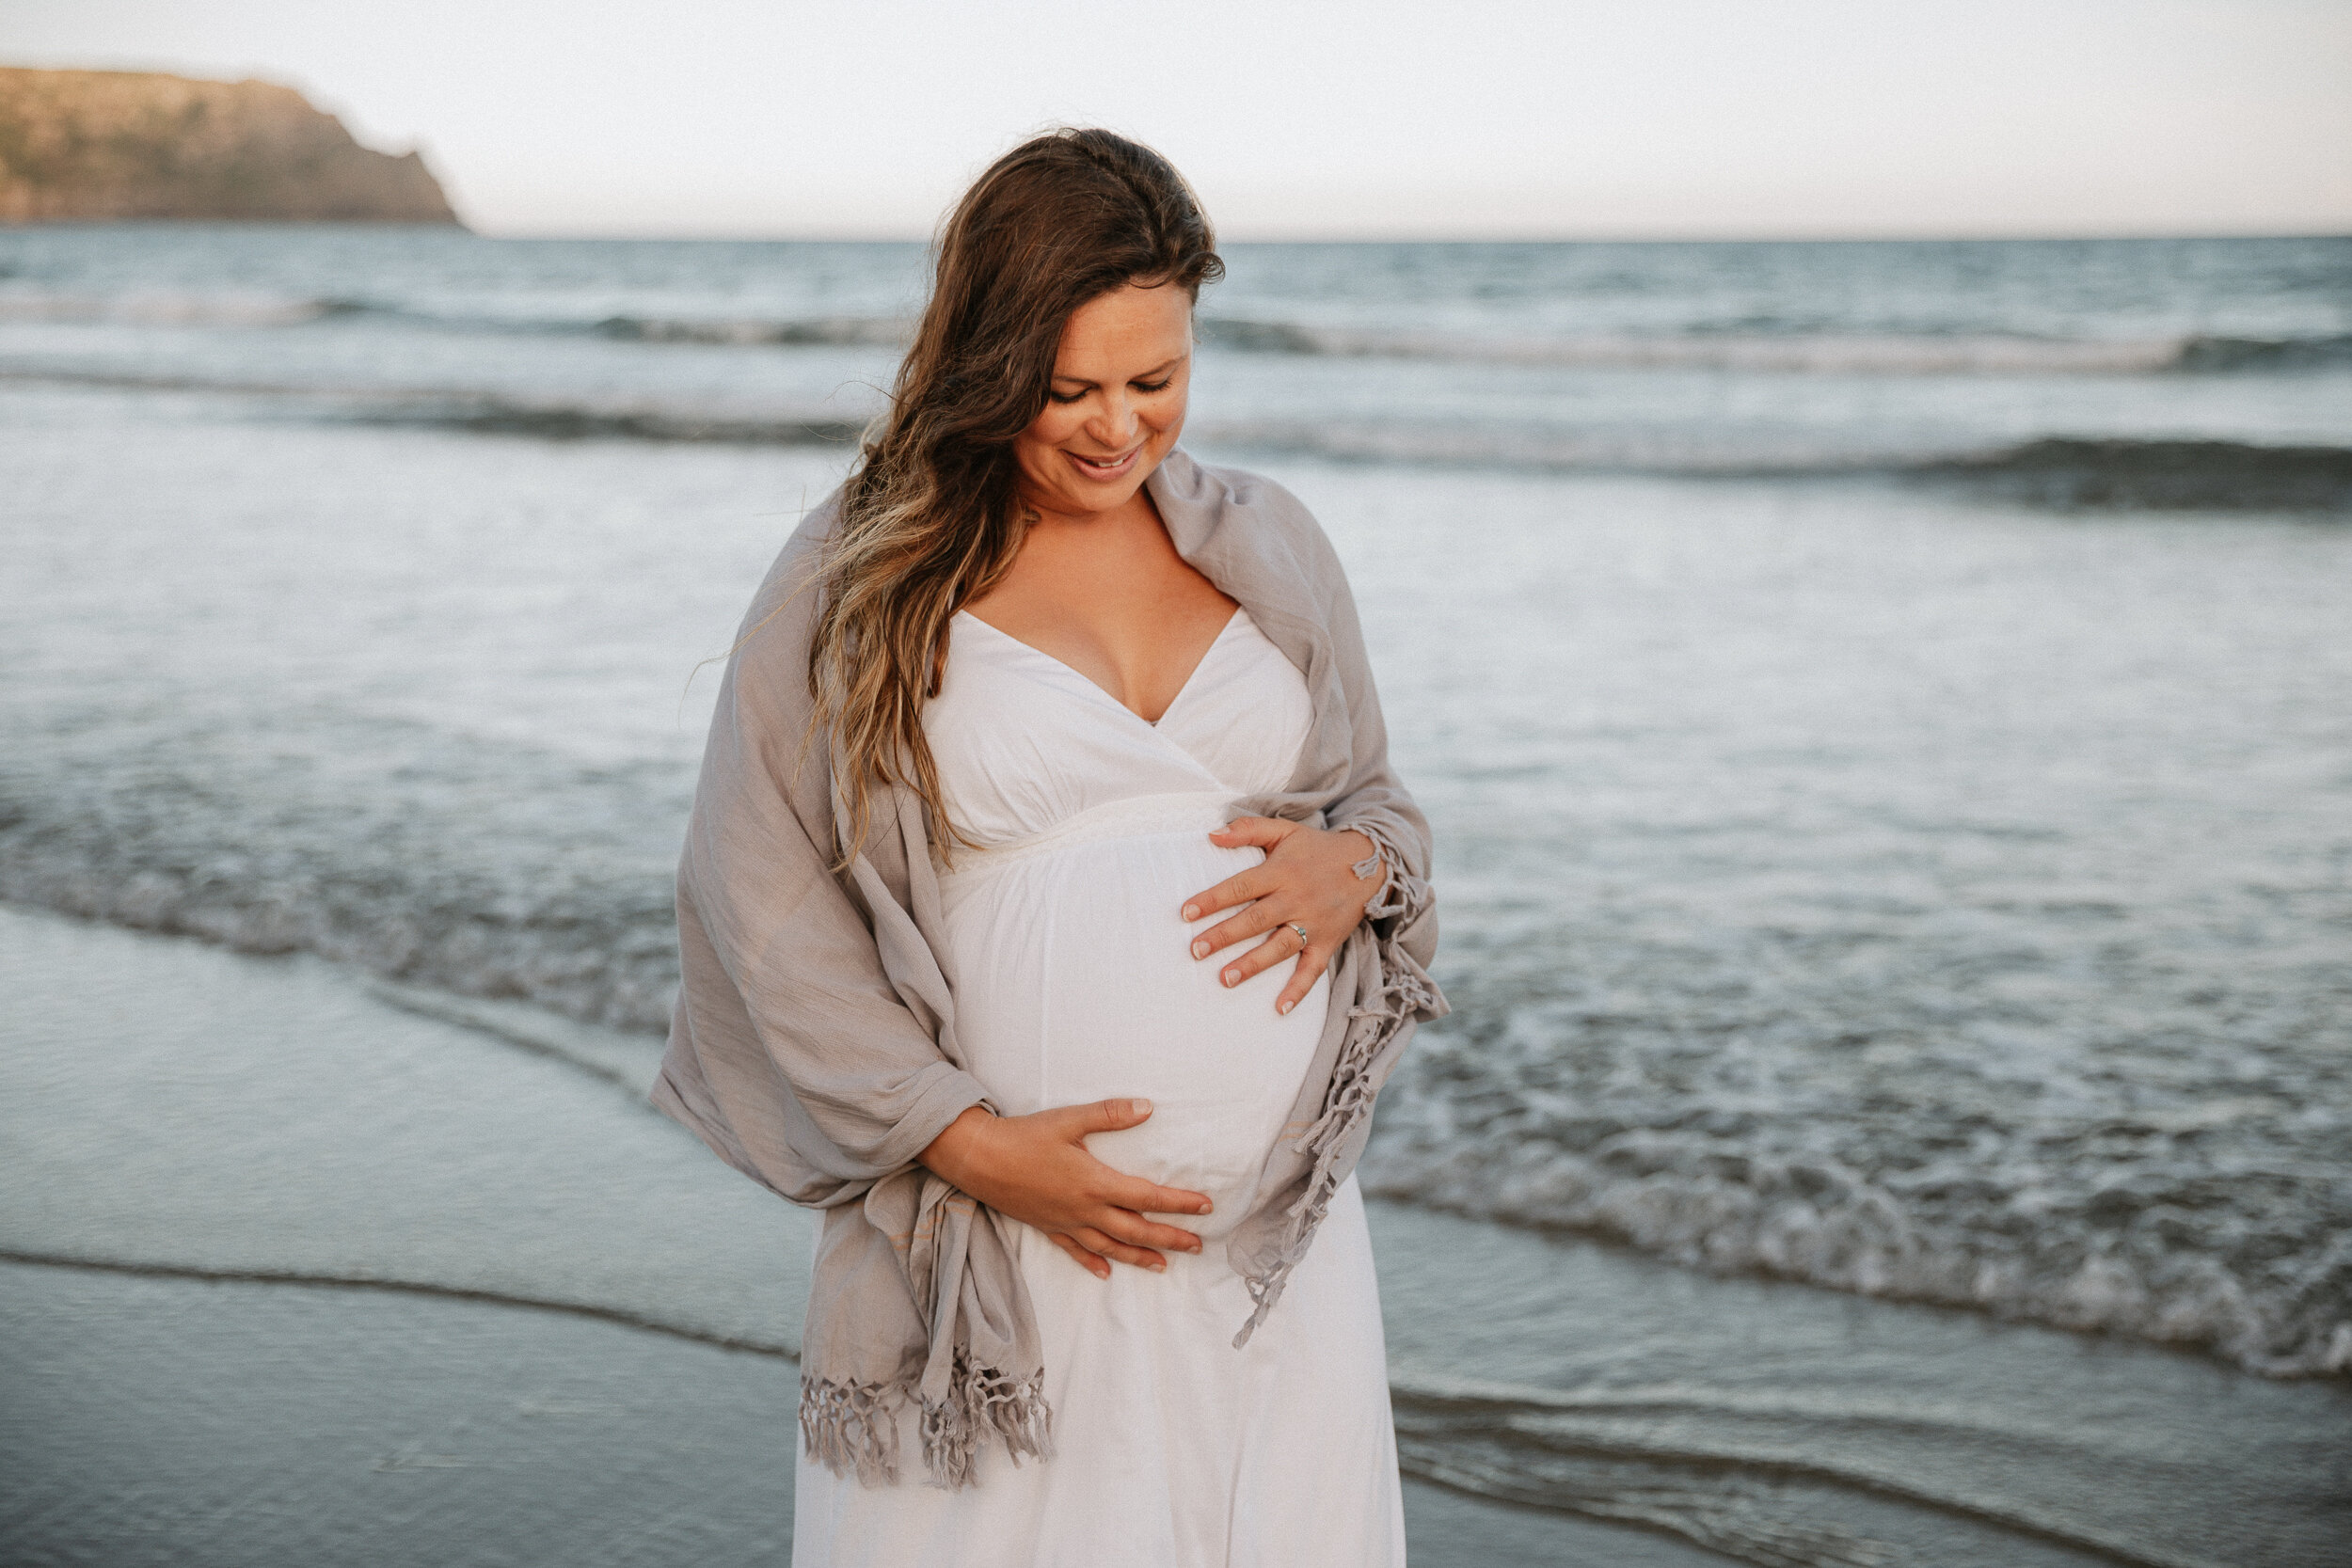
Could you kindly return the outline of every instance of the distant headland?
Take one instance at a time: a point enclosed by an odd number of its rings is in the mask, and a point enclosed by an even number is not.
[[[340,121],[288,87],[253,80],[230,83],[148,72],[0,68],[0,223],[149,219],[377,222],[455,225],[458,221],[437,182],[416,151],[394,155],[361,147]]]

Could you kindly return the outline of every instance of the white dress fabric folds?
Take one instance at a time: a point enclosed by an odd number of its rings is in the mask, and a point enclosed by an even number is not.
[[[1213,1216],[1173,1220],[1203,1235],[1200,1255],[1171,1254],[1164,1275],[1120,1264],[1101,1282],[1028,1227],[1008,1226],[1042,1350],[1053,1457],[1042,1462],[987,1448],[968,1487],[868,1486],[803,1454],[798,1465],[794,1568],[1376,1568],[1404,1562],[1402,1518],[1376,1287],[1361,1201],[1351,1176],[1288,1282],[1281,1308],[1235,1348],[1254,1304],[1224,1242],[1261,1196],[1257,1190],[1314,1060],[1330,1004],[1327,975],[1287,1018],[1273,1009],[1288,963],[1228,990],[1216,979],[1226,955],[1193,960],[1181,902],[1263,857],[1208,841],[1242,800],[1280,791],[1295,773],[1314,716],[1305,679],[1244,610],[1236,611],[1157,724],[1145,721],[1074,670],[965,612],[954,620],[945,682],[923,714],[951,816],[980,848],[961,848],[940,879],[942,958],[965,1068],[1009,1116],[1121,1095],[1151,1099],[1155,1112],[1140,1128],[1089,1138],[1089,1148],[1119,1169],[1212,1196]],[[898,1412],[905,1451],[918,1449],[917,1409]]]

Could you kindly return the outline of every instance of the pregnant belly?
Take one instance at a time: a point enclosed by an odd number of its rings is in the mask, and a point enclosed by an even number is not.
[[[1248,1212],[1264,1161],[1288,1119],[1320,1037],[1327,1004],[1325,979],[1286,1017],[1273,1006],[1293,968],[1287,960],[1229,990],[1217,976],[1235,950],[1195,961],[1188,943],[1215,919],[1185,925],[1178,912],[1184,898],[1263,859],[1256,849],[1221,849],[1206,841],[1205,827],[1088,842],[993,864],[982,858],[944,880],[947,973],[955,992],[956,1037],[968,1067],[1009,1116],[1120,1096],[1150,1099],[1154,1114],[1139,1128],[1089,1137],[1089,1150],[1117,1169],[1210,1196],[1216,1209],[1211,1221],[1187,1227],[1220,1235]]]

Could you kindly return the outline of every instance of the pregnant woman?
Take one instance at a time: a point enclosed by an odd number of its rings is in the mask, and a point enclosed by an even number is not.
[[[1402,1563],[1402,1519],[1373,1260],[1354,1171],[1376,1093],[1417,1020],[1437,1016],[1426,823],[1394,776],[1350,594],[1330,546],[1298,502],[1262,478],[1199,466],[1181,451],[1198,289],[1221,271],[1209,227],[1180,176],[1149,149],[1091,129],[1039,137],[998,161],[964,197],[939,242],[934,290],[892,395],[850,477],[794,534],[754,604],[721,691],[678,880],[683,986],[656,1101],[755,1180],[823,1212],[803,1345],[794,1562],[802,1568],[1026,1568],[1030,1565],[1274,1568]]]

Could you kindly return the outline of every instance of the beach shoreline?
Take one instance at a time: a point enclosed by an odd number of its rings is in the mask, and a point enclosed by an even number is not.
[[[805,1284],[805,1218],[722,1166],[642,1103],[657,1048],[515,1006],[428,999],[313,958],[263,958],[0,905],[0,958],[18,1004],[0,1034],[0,1125],[18,1180],[0,1212],[0,1268],[16,1300],[66,1291],[143,1349],[119,1355],[88,1338],[77,1395],[39,1384],[90,1424],[85,1453],[103,1452],[159,1407],[139,1356],[175,1363],[194,1387],[239,1376],[240,1356],[174,1301],[299,1297],[307,1328],[284,1343],[287,1369],[335,1365],[328,1342],[379,1322],[392,1343],[431,1343],[440,1323],[497,1322],[500,1344],[599,1343],[631,1393],[591,1399],[638,1411],[685,1364],[748,1355],[785,1391]],[[1893,1550],[1900,1560],[2049,1566],[2112,1560],[2219,1568],[2252,1518],[2279,1534],[2281,1564],[2328,1562],[2328,1443],[2352,1435],[2352,1389],[2250,1379],[2194,1356],[1761,1281],[1718,1280],[1634,1256],[1378,1202],[1373,1206],[1405,1469],[1417,1483],[1418,1562],[1537,1561],[1602,1548],[1611,1562],[1677,1564],[1703,1547],[1739,1561],[1779,1548],[1825,1564]],[[788,1490],[789,1400],[725,1415],[780,1485]],[[19,1380],[65,1354],[39,1307],[20,1306],[8,1338]],[[360,1418],[407,1374],[357,1363],[335,1374],[338,1407]],[[2069,1412],[2132,1410],[2128,1429],[2068,1431]],[[75,1516],[46,1476],[41,1519]],[[536,1476],[528,1444],[492,1465]],[[681,1445],[694,1428],[689,1413],[660,1404]],[[445,1392],[468,1386],[454,1363],[434,1372]],[[187,1419],[210,1433],[258,1415]],[[767,1539],[752,1522],[728,1538],[748,1550]],[[2122,1486],[2136,1519],[2105,1518]],[[2229,1525],[2201,1525],[2226,1494]]]

